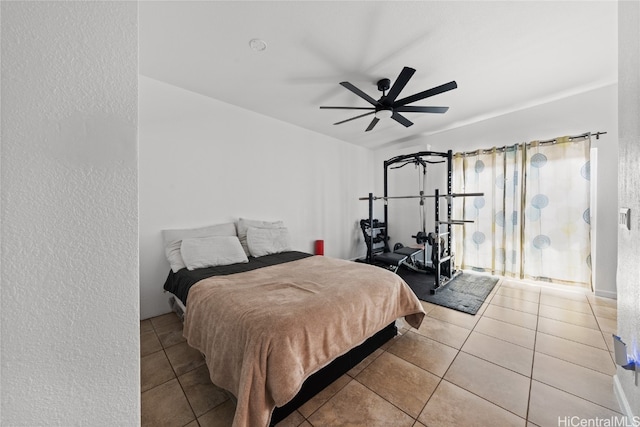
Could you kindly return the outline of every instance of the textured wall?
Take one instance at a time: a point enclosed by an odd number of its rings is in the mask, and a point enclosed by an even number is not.
[[[1,425],[135,425],[139,423],[139,342],[137,208],[137,5],[133,2],[1,2],[2,107],[1,184],[1,274],[2,292],[1,377],[0,381]]]
[[[640,159],[640,1],[619,1],[619,98],[619,206],[631,208],[631,231],[619,229],[618,247],[619,259],[617,274],[618,298],[618,333],[635,354],[635,359],[640,361],[640,264],[638,257],[640,250],[640,170],[639,166]],[[634,384],[633,374],[618,367],[617,376],[629,406],[635,416],[640,416],[640,387]]]

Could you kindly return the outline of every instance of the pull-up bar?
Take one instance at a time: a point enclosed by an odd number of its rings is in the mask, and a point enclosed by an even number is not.
[[[469,197],[484,196],[484,193],[453,193],[451,194],[428,195],[406,196],[373,196],[371,200],[378,200],[383,199],[381,200],[398,199],[412,199],[421,198],[419,199],[440,197],[442,198],[461,197]],[[359,200],[369,200],[371,197],[360,197]]]

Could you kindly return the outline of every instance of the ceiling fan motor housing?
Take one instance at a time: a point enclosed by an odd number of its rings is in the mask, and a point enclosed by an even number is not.
[[[383,78],[377,82],[377,86],[379,91],[387,91],[391,86],[391,84],[390,79],[386,78]]]

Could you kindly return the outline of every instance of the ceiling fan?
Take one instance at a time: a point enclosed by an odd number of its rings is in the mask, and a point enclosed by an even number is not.
[[[372,111],[345,120],[334,123],[334,125],[340,124],[363,117],[374,114],[375,116],[365,131],[371,131],[376,125],[381,118],[391,118],[406,127],[410,127],[413,123],[401,114],[402,112],[431,113],[445,113],[449,107],[416,106],[406,105],[414,102],[457,88],[457,83],[453,81],[398,100],[396,99],[402,90],[416,71],[415,69],[405,66],[392,86],[390,80],[386,78],[379,80],[377,83],[378,90],[382,91],[382,97],[378,100],[376,100],[352,84],[345,81],[340,84],[369,103],[371,107],[320,106],[320,109],[339,109],[370,110]]]

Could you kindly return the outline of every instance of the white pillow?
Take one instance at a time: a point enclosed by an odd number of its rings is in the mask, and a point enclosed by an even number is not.
[[[270,222],[266,221],[252,220],[240,218],[238,222],[237,231],[237,235],[244,250],[247,255],[251,255],[247,243],[247,232],[250,227],[259,228],[280,228],[284,227],[283,221],[276,221]]]
[[[180,252],[188,270],[240,263],[247,263],[248,259],[242,248],[238,239],[236,236],[210,236],[208,237],[190,238],[182,240]]]
[[[247,232],[247,241],[250,254],[254,257],[258,257],[266,255],[278,253],[291,250],[288,230],[285,228],[262,228],[250,227]]]
[[[236,236],[236,229],[233,223],[220,224],[191,229],[184,229],[164,230],[162,231],[165,249],[165,255],[171,266],[172,271],[175,273],[186,266],[181,255],[181,244],[183,239],[189,238],[213,236]]]

